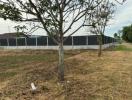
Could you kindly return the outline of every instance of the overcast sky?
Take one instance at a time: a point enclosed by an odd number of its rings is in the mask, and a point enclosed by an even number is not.
[[[132,24],[132,0],[127,0],[123,5],[119,5],[118,3],[116,11],[112,20],[110,21],[108,26],[107,26],[105,34],[109,36],[113,36],[113,33],[118,32],[118,30],[121,30],[123,26],[129,25]],[[15,31],[13,27],[17,24],[13,22],[8,20],[4,21],[3,19],[0,19],[0,34],[4,33],[13,32]],[[42,35],[40,34],[46,35],[42,33],[44,33],[45,32],[41,30],[37,30],[39,31],[34,32],[34,34],[37,34]],[[86,34],[85,29],[83,29],[81,30],[75,34],[80,35],[84,32],[84,34]]]
[[[112,20],[110,21],[110,25],[106,28],[106,32],[105,33],[111,36],[113,35],[113,33],[117,32],[123,28],[121,27],[132,24],[132,0],[128,0],[122,5],[117,5],[117,9]]]

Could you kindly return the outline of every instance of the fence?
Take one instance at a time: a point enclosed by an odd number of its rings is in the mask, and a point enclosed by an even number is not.
[[[15,47],[23,49],[27,48],[31,49],[29,48],[42,49],[40,48],[47,49],[57,49],[57,45],[50,37],[44,36],[40,36],[42,37],[22,37],[10,38],[0,39],[0,47],[3,48],[17,48]],[[80,50],[82,47],[82,49],[87,47],[87,48],[91,46],[93,46],[93,49],[96,48],[94,49],[98,48],[97,36],[95,35],[91,35],[93,36],[73,36],[69,37],[65,42],[64,40],[64,46],[70,49],[72,48],[76,49],[78,46]],[[109,46],[117,41],[114,38],[106,36],[104,36],[103,41],[104,46],[106,45],[110,45]],[[66,38],[65,36],[64,38]]]

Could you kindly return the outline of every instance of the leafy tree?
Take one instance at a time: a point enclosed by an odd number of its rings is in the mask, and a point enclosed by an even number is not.
[[[115,9],[116,4],[115,6],[114,1],[112,2],[109,1],[111,0],[102,0],[101,4],[93,10],[92,15],[88,20],[90,20],[87,22],[92,24],[91,31],[92,33],[97,35],[97,39],[99,44],[99,48],[98,55],[100,57],[102,53],[102,48],[103,40],[105,29],[109,20],[111,19]],[[126,0],[122,0],[122,1],[115,0],[116,2],[122,5]]]
[[[124,40],[128,42],[132,42],[132,24],[129,26],[127,26],[123,27],[122,34],[123,41]]]
[[[117,38],[118,37],[117,33],[114,33],[114,38]]]
[[[17,37],[21,36],[20,35],[20,33],[22,33],[24,34],[26,28],[27,31],[27,29],[25,25],[23,26],[18,25],[13,28],[15,29],[17,33]],[[21,31],[22,32],[20,32],[20,31]]]
[[[105,29],[110,18],[111,20],[112,16],[113,12],[114,14],[114,9],[115,5],[111,2],[108,0],[103,0],[103,1],[99,6],[94,9],[92,13],[93,13],[88,22],[88,23],[92,24],[91,31],[93,34],[96,34],[99,45],[99,47],[98,56],[100,57],[102,53],[102,48],[103,40]]]
[[[37,28],[37,29],[41,28],[45,30],[50,37],[59,45],[59,50],[58,48],[59,54],[59,58],[58,73],[58,77],[60,81],[63,81],[64,79],[64,57],[63,42],[67,39],[64,39],[64,35],[68,33],[69,35],[67,36],[70,36],[74,34],[76,32],[83,27],[86,19],[86,15],[90,17],[92,13],[91,13],[97,6],[101,4],[102,0],[1,0],[0,5],[0,17],[5,18],[3,19],[8,19],[19,22],[28,22],[32,23],[33,26],[32,27],[33,30]],[[78,25],[74,31],[70,31],[71,29],[79,20],[80,20],[84,21]],[[66,23],[67,21],[68,23],[68,24]]]
[[[118,37],[117,38],[119,43],[121,44],[122,42],[122,30],[119,30],[117,34],[118,34]]]
[[[83,27],[86,20],[86,15],[89,19],[91,15],[93,10],[104,1],[102,0],[0,0],[0,17],[5,19],[9,19],[13,21],[22,22],[30,22],[32,26],[31,30],[35,30],[40,28],[44,29],[51,38],[59,45],[59,50],[58,48],[59,54],[59,58],[58,73],[58,77],[60,81],[63,81],[64,79],[64,57],[63,42],[67,39],[64,39],[64,35],[69,34],[68,36],[70,36],[77,32],[77,31]],[[74,31],[70,31],[71,29],[79,20],[83,20],[82,21]],[[68,24],[65,23],[68,22]]]
[[[120,33],[114,33],[114,38],[115,38],[117,42],[121,43],[121,38]]]

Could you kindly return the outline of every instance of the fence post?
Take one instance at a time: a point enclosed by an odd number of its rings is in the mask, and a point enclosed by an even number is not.
[[[16,46],[18,46],[17,40],[17,36],[16,39]]]
[[[106,37],[106,44],[108,44],[108,37]]]
[[[38,43],[37,42],[38,38],[37,40],[37,35],[36,38],[36,47]]]
[[[88,37],[87,35],[86,41],[86,45],[88,45]]]
[[[7,46],[9,46],[9,38],[7,38]]]
[[[25,36],[25,46],[27,46],[27,38]]]
[[[72,38],[72,50],[74,47],[74,41],[73,36],[71,36]]]
[[[105,36],[103,36],[103,45],[105,45]]]
[[[48,35],[47,38],[47,47],[49,42],[48,41]]]

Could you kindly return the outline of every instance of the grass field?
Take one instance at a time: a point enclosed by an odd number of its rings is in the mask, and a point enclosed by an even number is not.
[[[80,50],[66,51],[65,54],[65,83],[58,83],[57,76],[57,66],[58,60],[57,51],[27,50],[17,50],[13,51],[4,50],[0,50],[0,100],[132,100],[132,54],[131,50],[126,50],[131,47],[128,47],[122,50],[122,45],[108,51],[104,51],[102,57],[97,57],[97,51],[88,50],[78,51]],[[32,92],[30,84],[33,82],[37,88],[37,92]]]
[[[129,47],[125,45],[120,45],[115,48],[113,49],[116,51],[132,51],[132,48]]]

